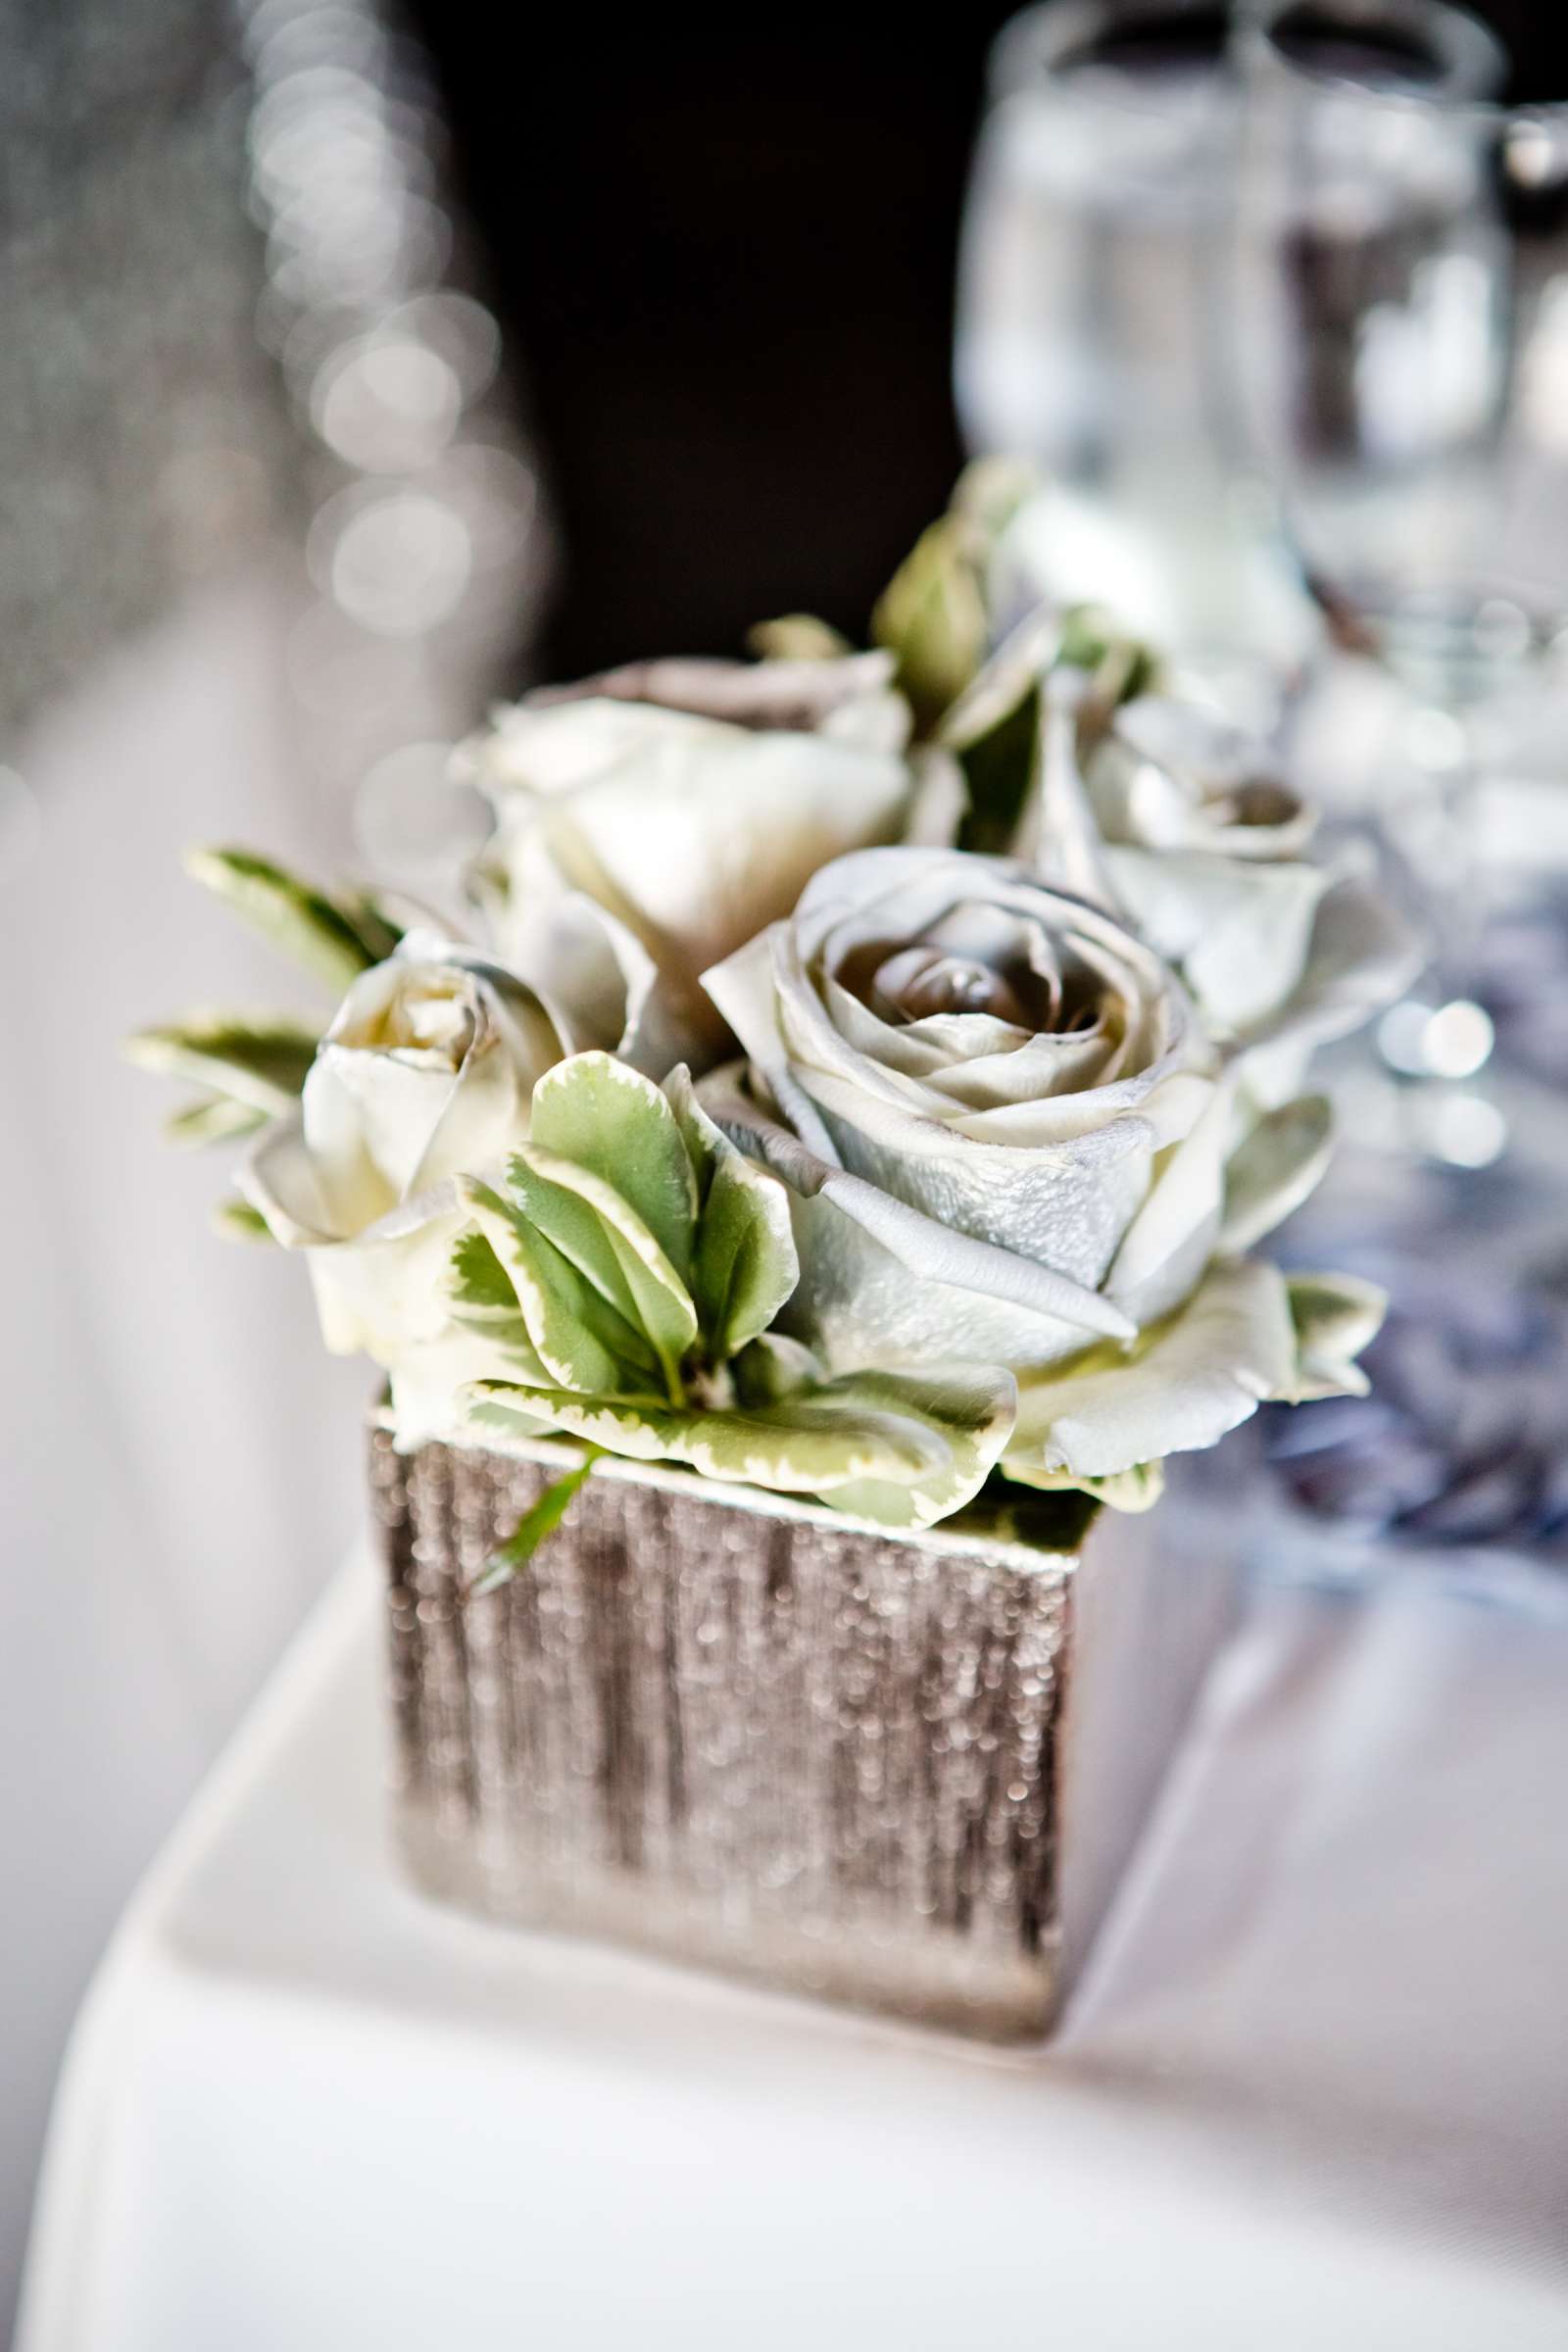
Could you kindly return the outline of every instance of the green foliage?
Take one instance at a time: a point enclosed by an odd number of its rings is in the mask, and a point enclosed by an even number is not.
[[[581,1054],[545,1074],[534,1087],[529,1133],[534,1145],[579,1166],[617,1191],[683,1279],[691,1267],[698,1200],[694,1173],[669,1102],[654,1083],[606,1053]]]
[[[1140,1513],[1153,1507],[1162,1495],[1165,1480],[1163,1460],[1152,1460],[1102,1478],[1083,1476],[1064,1471],[1047,1471],[1027,1459],[1004,1464],[1004,1476],[1041,1493],[1077,1494],[1125,1513]]]
[[[755,624],[747,633],[747,649],[761,660],[829,661],[843,658],[853,651],[850,641],[827,622],[809,613],[791,613]]]
[[[593,1448],[640,1459],[679,1461],[712,1478],[827,1497],[887,1525],[923,1525],[966,1501],[997,1457],[1012,1423],[1013,1384],[1006,1372],[941,1367],[929,1375],[861,1373],[826,1380],[809,1352],[769,1330],[799,1280],[787,1197],[777,1178],[744,1157],[701,1108],[684,1068],[662,1089],[602,1054],[583,1054],[556,1067],[535,1091],[531,1139],[509,1164],[503,1192],[470,1179],[464,1189],[474,1222],[456,1247],[450,1288],[455,1315],[466,1328],[514,1343],[508,1376],[473,1384],[468,1406],[478,1425],[502,1436],[529,1436],[544,1422]]]
[[[211,1213],[211,1220],[215,1230],[224,1238],[252,1243],[271,1244],[274,1238],[260,1212],[247,1201],[236,1196],[221,1200]]]
[[[872,642],[893,653],[898,664],[895,682],[910,704],[919,732],[928,736],[974,679],[986,657],[991,633],[990,575],[999,539],[1032,485],[1032,473],[1008,460],[980,460],[958,478],[948,513],[925,530],[879,599],[871,617]]]
[[[872,642],[892,652],[897,662],[896,684],[908,701],[920,731],[928,734],[974,676],[985,655],[989,625],[986,597],[969,526],[952,513],[926,528],[872,611]]]
[[[530,1560],[542,1542],[560,1526],[601,1456],[599,1448],[585,1448],[581,1461],[546,1488],[524,1515],[511,1537],[491,1556],[481,1574],[468,1586],[468,1598],[479,1597],[503,1587]]]
[[[770,1327],[795,1289],[799,1273],[787,1197],[781,1184],[738,1150],[700,1106],[686,1068],[679,1067],[665,1085],[692,1169],[700,1204],[693,1256],[693,1293],[709,1360],[726,1363]]]
[[[319,1042],[320,1027],[284,1016],[201,1015],[136,1032],[126,1043],[128,1058],[156,1074],[183,1077],[204,1090],[197,1101],[172,1115],[164,1130],[170,1142],[187,1147],[242,1138],[290,1108],[302,1089]],[[403,935],[397,919],[373,893],[359,890],[330,897],[260,856],[234,849],[199,849],[186,854],[186,870],[276,945],[339,994],[367,969],[391,956]]]
[[[300,1093],[318,1042],[312,1028],[289,1017],[210,1014],[136,1032],[125,1041],[125,1054],[135,1064],[156,1074],[187,1079],[233,1105],[243,1106],[264,1119],[288,1109]],[[203,1140],[191,1112],[180,1116],[198,1131],[182,1140]],[[224,1132],[219,1120],[213,1131]]]
[[[957,836],[960,850],[1003,855],[1009,850],[1029,796],[1038,756],[1043,695],[1038,680],[1025,684],[1016,701],[987,727],[957,749],[956,755],[963,773],[968,807]]]
[[[170,1115],[164,1126],[165,1140],[180,1148],[193,1148],[217,1142],[238,1140],[259,1130],[269,1122],[266,1112],[235,1099],[213,1095],[194,1102]]]
[[[259,855],[233,848],[201,848],[187,853],[185,863],[191,877],[213,891],[264,936],[339,994],[363,972],[387,958],[402,933],[380,903],[368,893],[332,897]]]
[[[1301,1273],[1286,1277],[1287,1298],[1297,1346],[1297,1364],[1286,1400],[1297,1402],[1336,1396],[1364,1396],[1370,1383],[1354,1361],[1380,1330],[1388,1300],[1381,1288],[1351,1275]]]
[[[1163,680],[1162,662],[1154,649],[1127,635],[1103,607],[1087,604],[1070,608],[1064,615],[1057,663],[1088,672],[1093,682],[1090,692],[1099,710],[1105,716],[1123,702],[1158,690]]]

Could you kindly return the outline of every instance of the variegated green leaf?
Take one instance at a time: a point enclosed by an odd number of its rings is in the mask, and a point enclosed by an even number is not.
[[[677,1063],[664,1080],[662,1092],[671,1108],[692,1173],[695,1191],[695,1213],[699,1215],[723,1149],[735,1149],[699,1102],[688,1066],[683,1062]]]
[[[462,1235],[453,1248],[450,1293],[454,1305],[477,1321],[505,1320],[518,1313],[515,1294],[507,1272],[487,1238],[475,1229]]]
[[[236,1197],[223,1200],[211,1212],[211,1221],[215,1230],[224,1238],[252,1243],[271,1243],[274,1238],[262,1215],[250,1202]]]
[[[235,1140],[257,1131],[268,1123],[269,1113],[252,1104],[221,1096],[209,1096],[174,1112],[165,1123],[164,1132],[167,1141],[184,1149],[219,1142]]]
[[[488,1241],[476,1230],[462,1235],[454,1247],[448,1287],[454,1321],[463,1330],[489,1343],[522,1382],[547,1382],[550,1376],[533,1348],[514,1289]]]
[[[1165,1483],[1163,1462],[1156,1459],[1102,1478],[1079,1477],[1065,1471],[1048,1471],[1034,1461],[1006,1465],[1007,1477],[1036,1491],[1081,1494],[1125,1513],[1140,1513],[1150,1509],[1160,1499]]]
[[[528,1388],[493,1381],[474,1383],[466,1393],[469,1418],[499,1435],[523,1434],[518,1417],[530,1417],[535,1428],[541,1419],[572,1437],[609,1452],[643,1461],[681,1460],[680,1439],[692,1416],[686,1409],[666,1406],[656,1399],[614,1395],[587,1395],[564,1388]]]
[[[497,1439],[527,1443],[549,1433],[553,1425],[547,1413],[531,1408],[531,1401],[540,1394],[533,1386],[496,1379],[468,1384],[461,1393],[468,1420]]]
[[[513,1284],[529,1339],[548,1376],[567,1389],[586,1395],[645,1395],[662,1388],[658,1357],[643,1336],[600,1295],[564,1254],[513,1206],[480,1182],[465,1179],[462,1188],[475,1222]]]
[[[816,1393],[837,1411],[886,1410],[922,1426],[942,1442],[943,1458],[914,1483],[886,1483],[872,1475],[839,1486],[827,1495],[839,1508],[892,1527],[925,1526],[947,1517],[973,1497],[999,1461],[1013,1428],[1017,1390],[1011,1374],[1001,1366],[939,1365],[924,1373],[863,1372],[840,1377]]]
[[[613,1189],[643,1222],[683,1283],[691,1274],[697,1197],[695,1177],[671,1106],[657,1085],[609,1054],[591,1051],[571,1057],[549,1070],[534,1087],[529,1133],[533,1144],[584,1169]]]
[[[681,1394],[680,1367],[698,1340],[698,1317],[690,1293],[651,1232],[618,1190],[576,1163],[530,1143],[508,1163],[508,1188],[525,1217],[558,1248],[619,1315],[652,1346],[660,1364],[666,1394],[676,1399]]]
[[[723,1363],[767,1329],[797,1288],[799,1269],[787,1195],[778,1180],[730,1147],[717,1164],[698,1228],[694,1286],[710,1351],[713,1361]]]
[[[809,1349],[801,1343],[778,1332],[763,1333],[737,1355],[729,1369],[735,1395],[744,1407],[762,1408],[786,1399],[822,1383],[822,1367]]]
[[[738,1151],[698,1102],[687,1069],[682,1064],[664,1083],[695,1174],[700,1198],[693,1288],[710,1360],[722,1364],[767,1329],[799,1283],[799,1263],[792,1233],[787,1194],[777,1179]]]
[[[154,1073],[185,1079],[270,1117],[289,1109],[297,1099],[315,1057],[318,1038],[310,1028],[288,1017],[252,1018],[216,1013],[135,1032],[125,1042],[124,1052],[135,1064]]]
[[[995,1462],[1010,1428],[1012,1382],[1005,1372],[954,1368],[936,1376],[854,1375],[763,1404],[723,1409],[667,1407],[627,1397],[587,1396],[565,1389],[525,1390],[488,1381],[470,1391],[470,1412],[482,1425],[502,1431],[518,1411],[547,1418],[570,1437],[629,1458],[680,1462],[705,1476],[784,1493],[818,1494],[848,1510],[892,1526],[929,1525],[971,1497]]]
[[[271,942],[337,992],[345,990],[360,973],[384,959],[388,928],[378,915],[358,914],[270,860],[249,852],[230,848],[201,848],[188,852],[184,862],[191,877],[213,891]]]
[[[375,962],[385,961],[394,954],[405,934],[405,927],[378,893],[362,886],[335,895],[334,902]]]

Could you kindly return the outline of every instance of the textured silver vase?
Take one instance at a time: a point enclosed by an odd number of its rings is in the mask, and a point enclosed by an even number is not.
[[[512,1583],[479,1598],[466,1590],[537,1494],[575,1457],[549,1443],[519,1456],[431,1444],[405,1457],[372,1433],[372,1493],[389,1584],[401,1844],[422,1888],[498,1918],[596,1937],[1000,2041],[1045,2034],[1108,1900],[1204,1665],[1230,1619],[1233,1576],[1217,1549],[1177,1560],[1162,1540],[1163,1511],[1132,1521],[1102,1513],[1079,1549],[1062,1545],[1074,1513],[1056,1510],[1054,1546],[991,1525],[955,1522],[913,1538],[891,1537],[813,1506],[612,1459],[601,1462],[560,1528]]]

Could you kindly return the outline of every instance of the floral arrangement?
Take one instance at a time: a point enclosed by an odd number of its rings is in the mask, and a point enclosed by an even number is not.
[[[1272,776],[1256,745],[1164,692],[1158,661],[1093,610],[1006,612],[1011,476],[975,467],[880,600],[865,653],[805,615],[764,625],[752,662],[657,661],[523,699],[457,755],[495,814],[467,892],[477,941],[374,892],[319,892],[248,853],[203,851],[191,869],[302,957],[342,999],[323,1028],[224,1016],[141,1033],[134,1054],[199,1089],[172,1128],[185,1141],[255,1134],[224,1222],[305,1254],[329,1348],[365,1351],[386,1370],[398,1444],[567,1436],[582,1464],[531,1513],[495,1573],[524,1558],[602,1452],[687,1465],[708,1478],[813,1496],[893,1529],[934,1523],[997,1478],[1138,1508],[1154,1499],[1168,1453],[1210,1445],[1263,1401],[1356,1392],[1382,1296],[1352,1278],[1283,1276],[1254,1247],[1318,1181],[1331,1149],[1328,1104],[1304,1084],[1312,1049],[1354,1026],[1408,976],[1408,940],[1358,876],[1311,858],[1311,811]]]

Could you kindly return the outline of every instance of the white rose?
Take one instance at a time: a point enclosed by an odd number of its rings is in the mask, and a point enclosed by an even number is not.
[[[240,1180],[277,1241],[307,1252],[326,1346],[335,1352],[366,1351],[393,1374],[403,1444],[428,1434],[425,1399],[447,1398],[471,1371],[452,1336],[443,1279],[452,1243],[466,1221],[455,1192],[458,1175],[493,1171],[527,1134],[533,1085],[555,1062],[601,1040],[546,998],[470,952],[428,934],[412,933],[389,959],[355,981],[319,1046],[296,1113],[268,1130]]]
[[[884,849],[847,858],[814,878],[794,915],[708,975],[707,985],[749,1053],[750,1078],[719,1071],[702,1090],[711,1115],[790,1185],[802,1274],[789,1324],[839,1371],[958,1357],[1007,1366],[1018,1378],[1021,1409],[1007,1467],[1044,1483],[1114,1478],[1172,1450],[1208,1444],[1294,1377],[1295,1345],[1284,1285],[1274,1269],[1219,1254],[1255,1238],[1297,1202],[1321,1169],[1328,1132],[1323,1104],[1303,1102],[1255,1124],[1240,1112],[1233,1067],[1202,1029],[1178,979],[1118,921],[1005,860],[948,852]]]
[[[1282,786],[1238,780],[1257,762],[1256,745],[1185,707],[1152,697],[1115,715],[1132,736],[1096,745],[1081,772],[1072,697],[1053,679],[1045,689],[1035,766],[1011,846],[1041,879],[1079,893],[1116,915],[1180,975],[1215,1042],[1248,1057],[1247,1084],[1258,1105],[1279,1105],[1301,1087],[1313,1049],[1355,1029],[1412,979],[1422,960],[1413,934],[1349,858],[1322,865],[1298,855],[1314,819]],[[1017,690],[1017,671],[988,687],[995,702]],[[1152,755],[1156,744],[1174,766],[1156,766]]]
[[[1248,731],[1177,699],[1149,694],[1130,701],[1113,713],[1105,734],[1086,762],[1086,782],[1099,828],[1105,842],[1153,851],[1200,851],[1251,862],[1299,858],[1316,826],[1316,812],[1275,773],[1267,748]]]
[[[614,1043],[623,1057],[657,1078],[681,1058],[703,1067],[730,1046],[699,980],[703,971],[791,907],[815,869],[848,850],[901,838],[914,811],[917,776],[906,755],[908,710],[889,688],[890,659],[877,655],[839,661],[645,663],[566,691],[548,691],[499,714],[489,732],[464,748],[459,768],[493,802],[498,825],[473,879],[503,961],[546,985],[554,985],[569,936],[573,991],[623,995],[626,1023]]]

